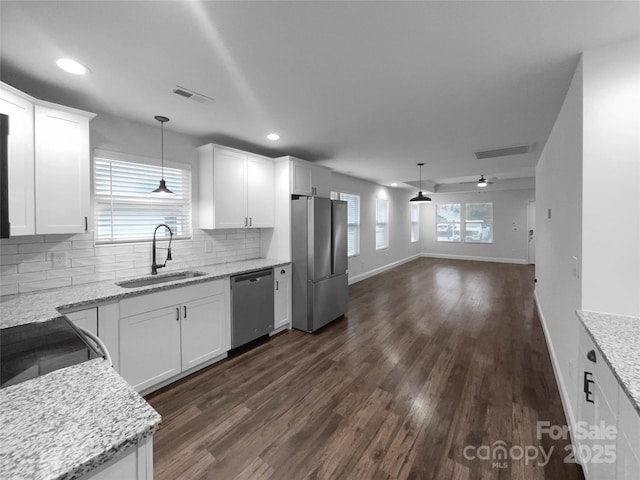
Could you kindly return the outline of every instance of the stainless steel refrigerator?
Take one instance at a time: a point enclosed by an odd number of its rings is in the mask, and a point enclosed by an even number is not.
[[[291,213],[292,259],[293,263],[292,276],[292,327],[308,332],[313,332],[346,313],[348,304],[347,251],[347,202],[320,197],[299,197],[293,196],[291,204]]]

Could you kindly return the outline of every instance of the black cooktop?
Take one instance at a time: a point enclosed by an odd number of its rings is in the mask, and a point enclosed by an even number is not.
[[[43,375],[52,371],[93,359],[101,356],[84,338],[82,334],[65,316],[50,321],[25,324],[4,329],[0,329],[0,388],[16,384]]]

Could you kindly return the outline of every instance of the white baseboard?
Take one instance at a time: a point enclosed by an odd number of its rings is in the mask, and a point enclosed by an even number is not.
[[[558,360],[549,333],[544,315],[537,295],[537,291],[534,290],[534,297],[536,306],[543,330],[549,353],[552,361],[552,365],[556,382],[560,395],[566,421],[572,432],[575,432],[576,420],[570,400],[570,399]],[[579,446],[572,433],[571,438],[574,449],[573,452],[579,452]]]
[[[461,255],[440,254],[430,253],[422,253],[421,256],[429,258],[438,258],[460,260],[482,261],[485,262],[508,263],[519,264],[526,264],[528,263],[527,259],[506,258],[492,257],[469,256]]]
[[[390,269],[405,263],[407,263],[420,257],[420,254],[417,254],[400,260],[374,269],[364,273],[348,278],[348,284],[350,285],[366,279],[379,274]]]

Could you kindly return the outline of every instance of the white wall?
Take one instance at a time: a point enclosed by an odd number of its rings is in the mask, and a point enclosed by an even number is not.
[[[572,257],[581,258],[582,254],[582,93],[582,63],[577,68],[563,104],[536,168],[536,224],[537,228],[536,249],[536,297],[565,411],[571,423],[577,406],[578,346],[578,322],[574,311],[581,306],[581,289],[579,279],[575,277]],[[551,218],[546,217],[551,209]]]
[[[410,206],[409,199],[413,196],[409,191],[385,187],[363,180],[334,172],[331,176],[331,190],[345,193],[356,194],[360,196],[360,254],[349,258],[349,282],[359,281],[367,277],[415,257],[421,253],[421,242],[410,242]],[[382,250],[375,250],[375,211],[376,199],[380,192],[385,192],[389,202],[389,247]]]
[[[527,263],[528,252],[527,219],[527,202],[535,199],[535,189],[523,189],[521,190],[504,190],[460,193],[432,194],[433,203],[421,206],[421,227],[422,249],[425,256],[493,261],[512,263]],[[482,244],[459,242],[436,242],[436,203],[462,203],[466,202],[493,202],[494,233],[492,244]]]
[[[586,52],[583,56],[584,93],[583,218],[583,258],[582,309],[640,316],[640,38],[636,40]]]

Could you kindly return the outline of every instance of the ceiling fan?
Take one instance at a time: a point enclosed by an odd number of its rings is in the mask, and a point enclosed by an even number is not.
[[[475,181],[465,182],[459,182],[459,184],[476,184],[477,186],[482,188],[494,183],[494,182],[486,180],[484,176],[483,173],[479,179]]]

